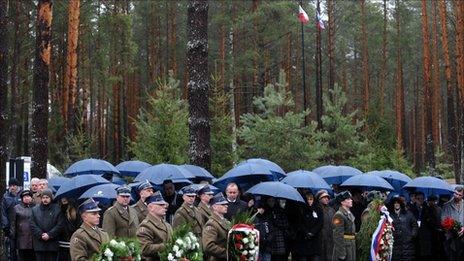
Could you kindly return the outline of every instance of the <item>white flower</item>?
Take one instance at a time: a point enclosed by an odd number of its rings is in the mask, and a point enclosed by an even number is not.
[[[177,239],[175,242],[177,245],[182,246],[184,245],[184,243],[181,239]]]
[[[195,248],[197,249],[201,248],[200,247],[199,243],[195,243]]]
[[[249,246],[250,249],[254,249],[255,246],[252,242]]]
[[[172,249],[175,253],[176,252],[179,250],[179,246],[175,245],[174,245]]]
[[[113,252],[108,248],[104,251],[104,255],[109,258],[113,257]]]
[[[242,255],[246,255],[244,256],[248,255],[248,251],[246,250],[245,249],[242,253]]]
[[[174,256],[170,253],[169,252],[168,259],[169,261],[173,261],[174,260]]]
[[[254,250],[257,251],[259,250],[259,246],[255,246]]]
[[[249,239],[247,238],[243,238],[242,240],[244,244],[247,244],[249,241]]]
[[[110,246],[114,246],[113,247],[117,245],[118,242],[115,240],[113,239],[109,242]]]
[[[180,258],[181,256],[181,252],[180,251],[176,251],[175,253],[175,257]]]
[[[254,250],[250,250],[249,253],[254,256],[254,254],[257,252]]]

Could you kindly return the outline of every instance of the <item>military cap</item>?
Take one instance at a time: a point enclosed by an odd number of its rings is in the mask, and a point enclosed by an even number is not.
[[[211,189],[209,185],[205,184],[207,185],[205,185],[198,190],[197,194],[199,195],[206,194],[213,195],[214,193]]]
[[[33,195],[32,191],[31,191],[27,189],[25,190],[23,190],[20,194],[20,196],[21,200],[24,196],[29,195],[31,197],[33,197]]]
[[[98,202],[94,201],[94,199],[93,198],[89,198],[80,205],[79,208],[80,213],[89,212],[97,212],[102,210],[98,207]]]
[[[339,193],[335,196],[335,200],[339,203],[340,203],[347,199],[352,198],[352,196],[350,192],[348,191],[344,191]]]
[[[209,202],[209,205],[216,205],[214,204],[224,205],[229,203],[223,195],[222,193],[218,193],[212,197]]]
[[[147,180],[143,182],[137,187],[137,188],[139,192],[145,189],[152,188],[153,190],[153,187],[151,183]]]
[[[383,196],[380,191],[373,190],[373,191],[368,192],[367,197],[366,195],[366,200],[369,202],[373,201],[375,199],[383,199]]]
[[[131,188],[126,185],[123,185],[117,188],[116,189],[117,195],[124,196],[131,196]]]
[[[164,199],[162,195],[159,191],[157,191],[152,195],[146,198],[145,201],[145,202],[147,205],[151,203],[156,204],[167,204],[167,203]]]
[[[196,196],[197,193],[196,192],[195,188],[192,186],[189,185],[184,187],[181,190],[181,194],[183,195],[192,196]]]

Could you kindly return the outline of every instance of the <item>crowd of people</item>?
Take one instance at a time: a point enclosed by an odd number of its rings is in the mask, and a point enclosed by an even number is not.
[[[266,261],[293,260],[302,261],[346,260],[351,261],[360,260],[358,238],[360,229],[367,224],[369,214],[379,208],[369,203],[375,200],[388,208],[394,227],[393,234],[394,242],[392,260],[444,260],[464,260],[463,252],[464,246],[463,228],[455,235],[442,229],[441,222],[449,216],[464,225],[464,187],[457,186],[452,197],[447,199],[416,192],[407,197],[386,195],[380,192],[338,191],[333,198],[328,191],[320,190],[315,193],[308,189],[297,189],[305,200],[305,204],[275,197],[241,194],[238,184],[228,183],[224,194],[213,192],[208,184],[201,186],[186,186],[177,192],[172,181],[166,180],[159,192],[147,181],[137,187],[139,200],[130,206],[132,189],[125,185],[118,187],[116,201],[109,207],[100,205],[91,198],[80,204],[70,198],[61,198],[57,202],[46,181],[33,178],[28,189],[23,189],[17,180],[11,178],[1,203],[3,231],[8,260],[90,260],[102,244],[114,238],[137,238],[141,244],[142,260],[160,260],[159,253],[165,249],[167,240],[172,236],[173,229],[187,223],[191,226],[192,231],[200,240],[205,260],[216,261],[227,260],[227,236],[233,218],[239,213],[249,211],[254,217],[254,226],[260,231],[259,260]]]

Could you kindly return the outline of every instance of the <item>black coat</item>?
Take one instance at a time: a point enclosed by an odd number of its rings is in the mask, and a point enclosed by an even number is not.
[[[398,214],[392,211],[390,215],[393,220],[393,225],[394,229],[393,234],[394,239],[393,254],[392,261],[403,261],[414,260],[415,254],[414,238],[417,236],[418,228],[417,222],[412,213],[403,209],[398,213]]]
[[[274,230],[273,228],[272,219],[269,211],[267,209],[263,214],[259,214],[255,217],[254,222],[255,227],[259,232],[260,237],[259,238],[259,248],[260,252],[271,253],[272,249],[272,243],[274,239],[273,234]]]
[[[22,202],[15,206],[12,216],[10,219],[11,223],[10,229],[11,233],[10,234],[16,239],[16,243],[17,249],[21,250],[28,249],[33,249],[32,236],[30,225],[30,221],[32,213],[32,207],[34,206],[33,202],[31,205],[26,205]]]
[[[33,236],[33,246],[35,251],[58,251],[59,245],[58,238],[63,228],[63,218],[60,207],[57,204],[51,203],[48,205],[39,204],[32,209],[31,224],[31,229]],[[41,235],[46,232],[49,235],[50,239],[46,241],[42,240]]]
[[[432,255],[432,233],[435,228],[439,226],[436,222],[434,215],[429,207],[425,203],[420,210],[416,205],[412,205],[410,209],[414,216],[417,221],[420,221],[420,227],[418,228],[418,232],[416,242],[416,257],[419,258]]]
[[[293,244],[293,253],[304,256],[319,255],[320,253],[320,233],[322,229],[323,223],[323,214],[322,210],[318,207],[314,206],[310,207],[306,205],[302,207],[299,212],[299,217],[297,220],[295,225],[297,229],[296,232],[296,238]]]
[[[238,198],[235,202],[231,202],[229,201],[227,213],[225,214],[224,215],[225,218],[229,220],[232,220],[234,216],[238,213],[247,211],[248,210],[248,206],[246,202],[239,199]]]

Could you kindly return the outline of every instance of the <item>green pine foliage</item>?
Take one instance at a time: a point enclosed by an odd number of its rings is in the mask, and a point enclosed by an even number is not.
[[[250,113],[242,115],[240,121],[242,125],[239,130],[238,135],[242,142],[239,147],[240,156],[243,158],[266,158],[278,164],[287,171],[298,169],[309,169],[317,165],[317,161],[324,153],[325,147],[316,140],[314,135],[316,127],[314,123],[305,126],[304,122],[305,116],[309,114],[309,111],[298,113],[291,111],[294,105],[291,94],[285,90],[285,74],[281,71],[279,83],[269,85],[265,88],[263,97],[256,97],[253,103],[259,113],[253,114]]]
[[[376,229],[378,225],[381,215],[379,209],[383,203],[382,199],[374,199],[369,205],[368,207],[370,211],[364,216],[360,229],[356,236],[357,254],[357,260],[369,260],[370,254],[370,248],[372,237],[372,235]]]
[[[328,148],[324,154],[323,159],[324,162],[332,164],[340,164],[349,159],[365,151],[366,145],[366,141],[361,135],[361,128],[365,122],[357,120],[355,119],[357,112],[356,110],[348,114],[344,114],[344,108],[347,102],[347,97],[340,87],[336,85],[334,89],[329,92],[331,92],[332,100],[326,94],[323,98],[325,113],[322,117],[322,129],[318,131],[317,136],[318,140]]]
[[[164,162],[175,164],[180,164],[187,161],[188,135],[188,127],[187,123],[188,115],[188,110],[186,102],[180,98],[179,89],[179,81],[170,77],[166,80],[159,80],[157,90],[148,100],[148,108],[141,111],[135,123],[137,134],[135,141],[131,142],[130,149],[137,159],[155,164]]]
[[[237,157],[236,152],[233,151],[232,146],[233,141],[232,132],[232,120],[229,108],[229,101],[230,97],[218,86],[219,78],[212,76],[212,82],[210,100],[211,126],[211,136],[212,158],[211,171],[217,176],[221,176],[230,169],[232,168],[233,163],[237,161]]]

